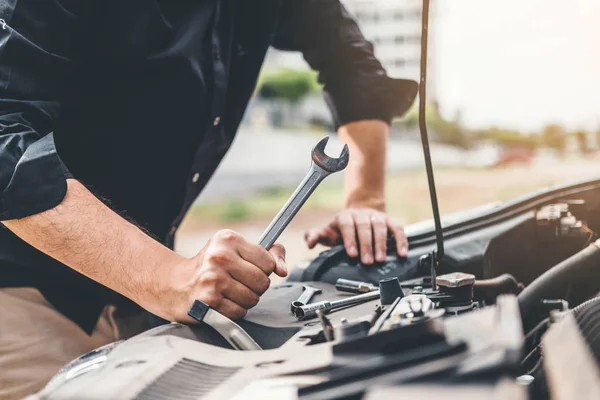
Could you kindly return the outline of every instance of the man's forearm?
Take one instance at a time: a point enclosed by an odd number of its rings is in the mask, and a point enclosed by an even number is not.
[[[168,266],[178,262],[183,258],[151,238],[134,225],[125,220],[101,202],[76,180],[67,180],[68,189],[66,196],[60,204],[54,208],[38,214],[17,220],[4,221],[5,226],[29,244],[86,276],[116,291],[137,302],[151,303],[150,299],[140,297],[149,295],[147,288],[152,286],[151,282],[155,282],[158,274]]]
[[[345,207],[369,207],[383,211],[385,207],[385,179],[387,147],[389,132],[389,127],[385,122],[374,120],[352,122],[339,128],[339,133],[341,140],[349,145],[351,157],[348,166],[345,171]]]

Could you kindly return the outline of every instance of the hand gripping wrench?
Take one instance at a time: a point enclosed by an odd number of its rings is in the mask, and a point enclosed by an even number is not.
[[[332,158],[326,155],[324,151],[329,137],[325,137],[319,141],[312,151],[312,160],[309,172],[288,201],[273,220],[259,241],[261,246],[269,250],[274,243],[312,193],[324,178],[333,173],[341,171],[347,166],[349,159],[348,145],[345,145],[339,158]],[[261,350],[261,348],[244,329],[228,318],[214,310],[203,302],[197,300],[187,314],[198,321],[206,323],[221,334],[236,350]]]
[[[332,158],[326,155],[324,150],[330,137],[325,137],[316,144],[312,151],[310,168],[306,176],[286,203],[265,231],[259,240],[259,244],[266,249],[269,250],[309,197],[321,182],[329,175],[342,170],[347,166],[349,159],[348,145],[344,146],[339,158]]]

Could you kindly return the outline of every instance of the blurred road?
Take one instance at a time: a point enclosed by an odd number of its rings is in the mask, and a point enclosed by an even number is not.
[[[258,132],[241,130],[218,170],[201,195],[199,201],[212,201],[224,198],[241,198],[250,193],[277,186],[295,186],[304,176],[310,164],[310,152],[313,147],[324,134],[306,132],[276,131]],[[485,148],[474,151],[465,151],[446,145],[434,144],[431,148],[433,162],[436,167],[461,166],[484,166],[495,160],[495,149]],[[393,171],[424,168],[422,147],[420,142],[393,138],[390,143],[388,155],[388,170]],[[326,151],[333,156],[337,156],[341,150],[342,145],[336,136],[332,136]],[[342,179],[342,174],[337,174],[328,179]]]

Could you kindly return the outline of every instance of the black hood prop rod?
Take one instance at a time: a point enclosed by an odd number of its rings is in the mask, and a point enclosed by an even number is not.
[[[421,32],[420,82],[419,83],[419,127],[423,150],[427,177],[434,222],[437,248],[432,253],[422,256],[420,260],[420,266],[429,268],[431,275],[431,284],[433,292],[437,290],[436,277],[436,270],[440,261],[444,255],[444,241],[433,170],[431,158],[426,119],[427,63],[428,55],[429,8],[430,4],[430,0],[423,0]]]

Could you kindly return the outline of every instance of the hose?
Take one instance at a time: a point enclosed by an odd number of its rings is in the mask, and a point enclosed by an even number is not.
[[[538,321],[532,318],[540,308],[540,302],[544,299],[564,299],[572,287],[577,288],[577,293],[570,291],[581,301],[597,292],[600,279],[600,239],[579,252],[553,267],[537,278],[520,293],[518,297],[521,315],[524,322],[524,328],[535,325]],[[585,288],[590,288],[587,294]]]
[[[579,317],[578,316],[583,310],[587,306],[597,302],[598,301],[600,301],[600,295],[599,297],[595,297],[584,302],[580,304],[576,307],[572,309],[569,310],[569,312],[574,314],[575,317]]]
[[[516,280],[511,274],[503,274],[494,278],[482,280],[476,280],[473,286],[474,295],[478,299],[484,299],[487,304],[493,304],[496,298],[501,294],[519,294],[523,289],[523,285]]]

